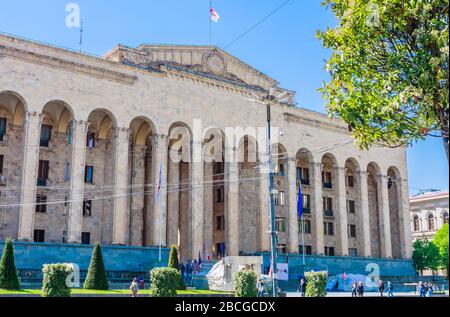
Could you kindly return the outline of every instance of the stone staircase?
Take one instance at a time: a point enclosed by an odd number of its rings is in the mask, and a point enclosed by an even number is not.
[[[198,273],[189,277],[185,276],[184,280],[187,288],[204,289],[209,289],[208,284],[208,282],[206,276],[215,264],[214,262],[204,262],[201,267]]]

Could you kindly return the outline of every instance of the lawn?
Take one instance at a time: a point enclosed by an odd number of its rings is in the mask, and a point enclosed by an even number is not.
[[[114,290],[102,291],[94,290],[76,289],[72,289],[72,294],[75,295],[131,295],[130,290]],[[41,290],[14,290],[12,291],[8,290],[0,289],[0,295],[41,295]],[[228,293],[212,291],[208,290],[187,290],[183,291],[178,291],[178,295],[219,295],[228,294]],[[141,295],[151,295],[151,290],[140,290],[139,293]]]

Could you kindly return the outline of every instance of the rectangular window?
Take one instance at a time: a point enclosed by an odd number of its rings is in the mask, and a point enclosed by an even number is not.
[[[310,214],[311,210],[311,196],[308,194],[303,194],[303,199],[302,203],[303,207],[303,213],[308,214]]]
[[[307,255],[312,255],[312,246],[308,245],[305,245],[305,252],[304,254]],[[303,246],[301,245],[299,245],[299,254],[303,254],[303,250]]]
[[[335,256],[335,251],[334,247],[325,247],[325,255],[328,256]]]
[[[36,201],[35,212],[40,213],[46,213],[47,211],[47,196],[43,195],[37,195]]]
[[[349,226],[348,224],[348,236],[352,238],[356,238],[356,225],[354,225],[350,224]]]
[[[218,188],[216,191],[216,203],[223,203],[224,201],[223,189],[222,188]]]
[[[70,162],[66,162],[65,173],[65,175],[64,180],[67,181],[65,182],[70,181]]]
[[[334,234],[334,224],[331,222],[324,222],[324,234],[326,235],[333,236]]]
[[[7,120],[6,118],[0,118],[0,141],[3,141],[4,139],[4,135],[6,134]]]
[[[90,245],[90,233],[88,232],[82,232],[82,244],[85,245]]]
[[[0,174],[3,174],[4,158],[4,155],[0,155]]]
[[[49,161],[43,160],[39,160],[38,173],[38,186],[46,186],[49,175]]]
[[[92,166],[86,166],[85,171],[85,183],[89,184],[93,184],[94,182],[94,167]]]
[[[34,242],[39,243],[44,243],[45,241],[45,230],[34,230]]]
[[[91,149],[94,148],[95,148],[95,136],[96,136],[94,132],[88,132],[87,136],[87,140],[86,144],[87,148]]]
[[[216,226],[217,230],[220,230],[221,231],[225,229],[225,217],[223,216],[217,216],[216,221],[217,221]]]
[[[347,175],[347,186],[351,188],[355,187],[354,186],[354,177],[351,175]]]
[[[223,163],[221,162],[215,162],[214,165],[215,174],[222,174],[224,172],[223,169]]]
[[[281,191],[274,191],[274,194],[275,204],[279,206],[284,206],[286,202],[285,199],[285,192]]]
[[[92,200],[85,200],[83,203],[83,216],[90,217],[92,214]]]
[[[300,177],[302,186],[303,185],[310,185],[310,179],[309,172],[309,168],[301,168],[301,175]]]
[[[278,171],[277,175],[281,177],[284,177],[285,172],[284,169],[284,164],[280,163],[278,165]]]
[[[348,205],[347,204],[348,208],[348,212],[354,214],[355,212],[355,201],[351,200],[349,200],[347,201]]]
[[[357,257],[358,255],[357,249],[355,248],[349,248],[349,256],[352,257]]]
[[[332,189],[332,176],[331,172],[322,172],[322,175],[323,187],[328,189]]]
[[[48,147],[50,143],[51,138],[52,126],[48,125],[43,125],[41,126],[40,145],[42,147]]]
[[[311,234],[311,220],[303,220],[303,226],[301,221],[300,219],[298,223],[299,229],[300,234],[302,232],[302,228],[304,228],[304,233],[307,234]]]
[[[279,254],[286,254],[286,245],[284,244],[277,244],[277,246],[276,247]]]
[[[280,218],[276,218],[275,223],[275,230],[278,232],[286,232],[286,219],[284,218],[278,217]]]
[[[67,132],[67,144],[70,145],[72,144],[72,128],[70,127],[68,127]]]
[[[323,207],[324,215],[328,217],[333,217],[333,199],[329,197],[323,197]]]

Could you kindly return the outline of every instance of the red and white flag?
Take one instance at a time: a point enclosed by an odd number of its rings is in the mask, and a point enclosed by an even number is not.
[[[218,23],[220,18],[219,14],[215,11],[213,7],[210,8],[211,20],[214,22]]]

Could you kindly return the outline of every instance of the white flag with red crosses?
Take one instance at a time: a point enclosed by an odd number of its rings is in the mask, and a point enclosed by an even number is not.
[[[210,8],[211,20],[214,22],[218,23],[220,18],[219,14],[215,11],[213,7]]]

